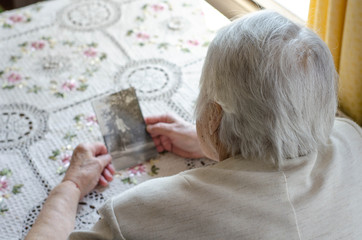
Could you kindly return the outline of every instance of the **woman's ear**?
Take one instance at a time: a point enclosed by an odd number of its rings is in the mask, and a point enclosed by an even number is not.
[[[223,110],[221,106],[217,103],[215,102],[213,102],[208,104],[209,116],[208,122],[209,134],[211,136],[215,134],[215,133],[218,129],[220,125],[223,114]]]
[[[218,132],[221,121],[222,118],[224,113],[222,107],[218,104],[214,102],[213,103],[209,103],[208,110],[209,110],[208,123],[208,129],[209,137],[215,152],[215,157],[218,161],[222,161],[226,159],[231,156],[230,155],[227,149],[220,141],[219,136],[219,132]]]

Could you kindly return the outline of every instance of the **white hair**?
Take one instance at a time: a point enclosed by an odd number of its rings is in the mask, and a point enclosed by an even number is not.
[[[195,113],[198,121],[208,102],[217,102],[223,108],[223,114],[219,129],[219,139],[227,148],[230,154],[235,155],[241,154],[242,158],[261,158],[280,167],[286,159],[293,158],[304,155],[316,149],[318,145],[326,142],[333,126],[337,103],[336,91],[338,78],[330,51],[324,42],[313,32],[307,28],[296,24],[275,12],[267,11],[259,11],[234,21],[228,26],[220,30],[210,45],[205,61],[200,82],[200,94],[198,99]]]

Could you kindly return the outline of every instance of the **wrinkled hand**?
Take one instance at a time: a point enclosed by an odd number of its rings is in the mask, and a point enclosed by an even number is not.
[[[111,156],[107,154],[107,150],[103,143],[91,143],[89,144],[79,144],[75,149],[73,153],[69,168],[68,169],[63,180],[64,181],[71,181],[75,183],[79,188],[81,193],[81,198],[95,188],[98,184],[102,186],[107,186],[109,182],[113,180],[113,174],[116,172],[111,164]]]
[[[196,129],[195,125],[189,123],[179,118],[166,114],[164,115],[144,118],[147,125],[147,130],[151,135],[153,139],[156,146],[158,152],[169,151],[186,158],[200,158],[205,157],[201,149],[199,141],[197,136]]]

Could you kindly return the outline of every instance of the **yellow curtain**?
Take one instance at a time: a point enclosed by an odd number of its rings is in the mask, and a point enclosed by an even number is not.
[[[308,20],[308,26],[316,31],[329,47],[333,56],[337,70],[339,74],[339,108],[362,126],[362,0],[311,0],[310,4]]]

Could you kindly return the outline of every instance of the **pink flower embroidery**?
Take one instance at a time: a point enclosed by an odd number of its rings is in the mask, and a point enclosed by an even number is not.
[[[90,115],[86,117],[86,125],[90,126],[91,125],[97,124],[96,116],[93,114],[94,115]]]
[[[76,82],[72,79],[71,80],[67,80],[64,84],[63,82],[62,89],[66,91],[70,91],[74,90],[77,86]]]
[[[97,54],[96,50],[93,48],[88,48],[88,49],[84,51],[84,54],[88,57],[95,57]]]
[[[135,166],[128,169],[128,173],[129,171],[130,175],[134,176],[132,175],[141,175],[141,174],[146,172],[145,166],[143,164],[139,164]]]
[[[62,158],[61,160],[64,167],[68,167],[70,163],[71,157],[71,155],[69,154],[65,154]]]
[[[150,37],[151,36],[145,33],[139,33],[135,36],[139,39],[142,40],[148,40]]]
[[[7,77],[8,81],[8,82],[13,83],[15,83],[21,81],[22,79],[21,75],[17,73],[12,73]]]
[[[159,12],[164,10],[164,6],[159,4],[155,4],[151,6],[155,12]]]
[[[31,45],[32,48],[36,50],[42,50],[45,46],[45,42],[43,41],[35,41],[37,42],[32,42]]]
[[[188,40],[187,43],[192,46],[198,46],[199,45],[199,41],[195,40]]]
[[[17,14],[15,14],[11,16],[10,15],[9,20],[10,20],[14,23],[24,22],[23,21],[25,20],[24,16]]]
[[[0,191],[4,191],[3,192],[7,190],[8,186],[8,181],[6,177],[7,176],[2,176],[0,179]]]

